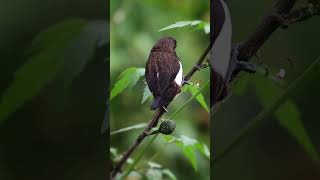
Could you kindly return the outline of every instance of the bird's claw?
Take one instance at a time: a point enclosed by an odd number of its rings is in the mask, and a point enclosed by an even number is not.
[[[185,80],[184,78],[183,83],[183,85],[187,84],[185,85],[191,85],[192,84],[189,80]]]

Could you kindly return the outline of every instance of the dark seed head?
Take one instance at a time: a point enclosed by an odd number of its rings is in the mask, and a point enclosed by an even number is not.
[[[170,120],[167,120],[163,121],[160,125],[159,132],[163,134],[168,135],[174,132],[174,131],[176,127],[176,125],[174,121]]]

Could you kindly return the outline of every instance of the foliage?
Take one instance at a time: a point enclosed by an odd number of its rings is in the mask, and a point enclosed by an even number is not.
[[[105,34],[107,31],[104,21],[90,22],[80,19],[76,19],[72,20],[67,20],[59,23],[38,34],[25,53],[26,62],[16,71],[14,80],[8,88],[3,93],[0,100],[0,124],[27,101],[35,97],[41,90],[43,88],[55,79],[60,79],[59,84],[60,82],[62,88],[67,88],[74,78],[83,70],[86,65],[92,58],[96,49],[107,42]]]
[[[144,76],[144,68],[140,68],[132,67],[125,70],[120,74],[119,78],[120,78],[115,84],[111,91],[110,96],[110,100],[112,100],[126,88],[131,88],[136,85],[136,84],[140,78],[140,77]]]
[[[183,153],[185,156],[190,162],[195,171],[196,170],[197,170],[196,151],[195,152],[196,149],[205,157],[209,159],[210,159],[210,152],[208,147],[203,143],[198,142],[197,140],[184,135],[179,136],[181,137],[175,137],[170,135],[166,135],[162,138],[168,143],[175,143],[177,147],[180,147],[183,152]]]
[[[209,34],[210,32],[210,24],[199,20],[195,20],[193,21],[180,21],[170,25],[166,27],[159,30],[160,31],[170,30],[171,29],[184,27],[189,26],[195,26],[197,30],[198,29],[203,29],[206,34]]]

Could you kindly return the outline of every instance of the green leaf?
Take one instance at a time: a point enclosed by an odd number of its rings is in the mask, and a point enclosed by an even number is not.
[[[66,56],[70,47],[83,35],[83,28],[87,26],[87,22],[83,20],[68,20],[55,25],[42,32],[36,37],[31,46],[26,52],[28,58],[24,64],[16,71],[14,80],[8,88],[3,93],[0,100],[0,123],[4,121],[10,114],[14,112],[27,101],[31,99],[39,93],[41,89],[54,80],[59,73],[63,72],[64,66],[66,62]],[[89,50],[85,53],[91,54],[91,50]],[[85,57],[91,56],[89,55]]]
[[[210,151],[208,147],[204,143],[200,143],[200,142],[195,145],[195,146],[203,156],[209,159],[210,159]]]
[[[304,127],[298,107],[290,100],[288,100],[283,104],[275,111],[275,115],[279,122],[281,126],[288,130],[291,136],[295,138],[297,141],[304,149],[309,155],[309,156],[315,160],[319,160],[319,155],[318,155],[314,146]],[[282,90],[278,87],[274,85],[271,81],[262,77],[257,77],[254,80],[255,86],[256,84],[257,93],[262,105],[265,107],[267,107],[274,101],[276,97],[280,96]]]
[[[119,156],[118,152],[116,148],[110,147],[110,154],[112,155],[113,159],[115,159],[119,157]]]
[[[177,138],[171,135],[162,135],[163,138],[165,142],[169,143],[173,142],[177,140]]]
[[[140,124],[135,124],[135,125],[124,128],[111,132],[110,135],[114,135],[120,133],[132,130],[140,129],[146,127],[147,125],[147,123],[138,123]]]
[[[150,168],[154,168],[158,169],[162,168],[162,165],[159,164],[154,162],[149,161],[148,164]]]
[[[189,26],[196,26],[196,29],[203,29],[206,34],[209,34],[210,32],[210,25],[209,23],[198,20],[193,20],[195,21],[180,21],[170,25],[166,27],[159,30],[160,31],[170,30],[171,29],[184,27]]]
[[[165,178],[167,176],[169,180],[177,180],[176,176],[168,169],[164,169],[162,172]]]
[[[132,88],[137,83],[140,78],[140,77],[144,76],[144,68],[140,68],[132,67],[127,69],[120,74],[120,78],[115,84],[110,94],[110,101],[118,95],[125,89],[129,87],[130,88]]]
[[[204,97],[202,93],[199,93],[199,92],[198,88],[192,85],[189,85],[188,88],[189,92],[194,96],[197,94],[198,94],[195,98],[206,111],[209,112],[209,109]]]
[[[288,101],[285,103],[277,110],[275,112],[276,117],[279,119],[279,123],[285,128],[286,128],[291,135],[303,146],[306,152],[310,155],[312,159],[317,160],[319,160],[319,156],[314,147],[309,137],[306,132],[302,121],[301,120],[301,116],[299,111],[297,107],[292,102]]]
[[[198,144],[198,141],[192,138],[188,137],[184,135],[179,136],[182,138],[180,139],[184,146],[194,146],[197,142]]]
[[[163,31],[171,29],[183,27],[188,26],[193,26],[197,25],[201,23],[201,21],[197,20],[193,21],[180,21],[170,25],[166,27],[159,30],[159,31]]]
[[[201,22],[200,25],[199,23],[196,29],[198,30],[202,30],[206,33],[204,34],[209,34],[210,32],[210,24],[205,22]]]
[[[146,174],[147,179],[150,180],[162,180],[162,174],[161,170],[152,168],[148,169],[148,170]]]
[[[150,90],[149,89],[148,85],[146,85],[144,89],[143,96],[141,103],[142,104],[150,97],[151,97],[152,94]]]
[[[107,22],[103,21],[94,21],[86,24],[82,29],[81,33],[78,38],[73,41],[66,49],[66,53],[64,59],[65,59],[65,63],[63,67],[62,73],[58,76],[61,87],[66,88],[68,87],[76,76],[83,71],[88,62],[92,61],[96,48],[105,44],[106,44],[108,39],[106,33],[108,33],[107,26]]]
[[[188,158],[191,163],[193,168],[194,168],[195,171],[197,171],[197,165],[196,158],[196,154],[194,149],[193,146],[189,145],[190,146],[185,146],[182,148],[183,150],[184,155]]]
[[[183,153],[190,162],[195,171],[197,171],[197,164],[196,160],[195,145],[199,142],[196,140],[191,138],[184,135],[181,135],[179,139],[177,139],[176,145],[182,148]]]

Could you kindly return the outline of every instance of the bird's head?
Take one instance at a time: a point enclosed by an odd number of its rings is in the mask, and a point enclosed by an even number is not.
[[[164,37],[162,38],[156,43],[152,49],[152,51],[159,51],[174,52],[175,54],[175,49],[177,45],[176,45],[177,43],[175,39],[171,37]]]

